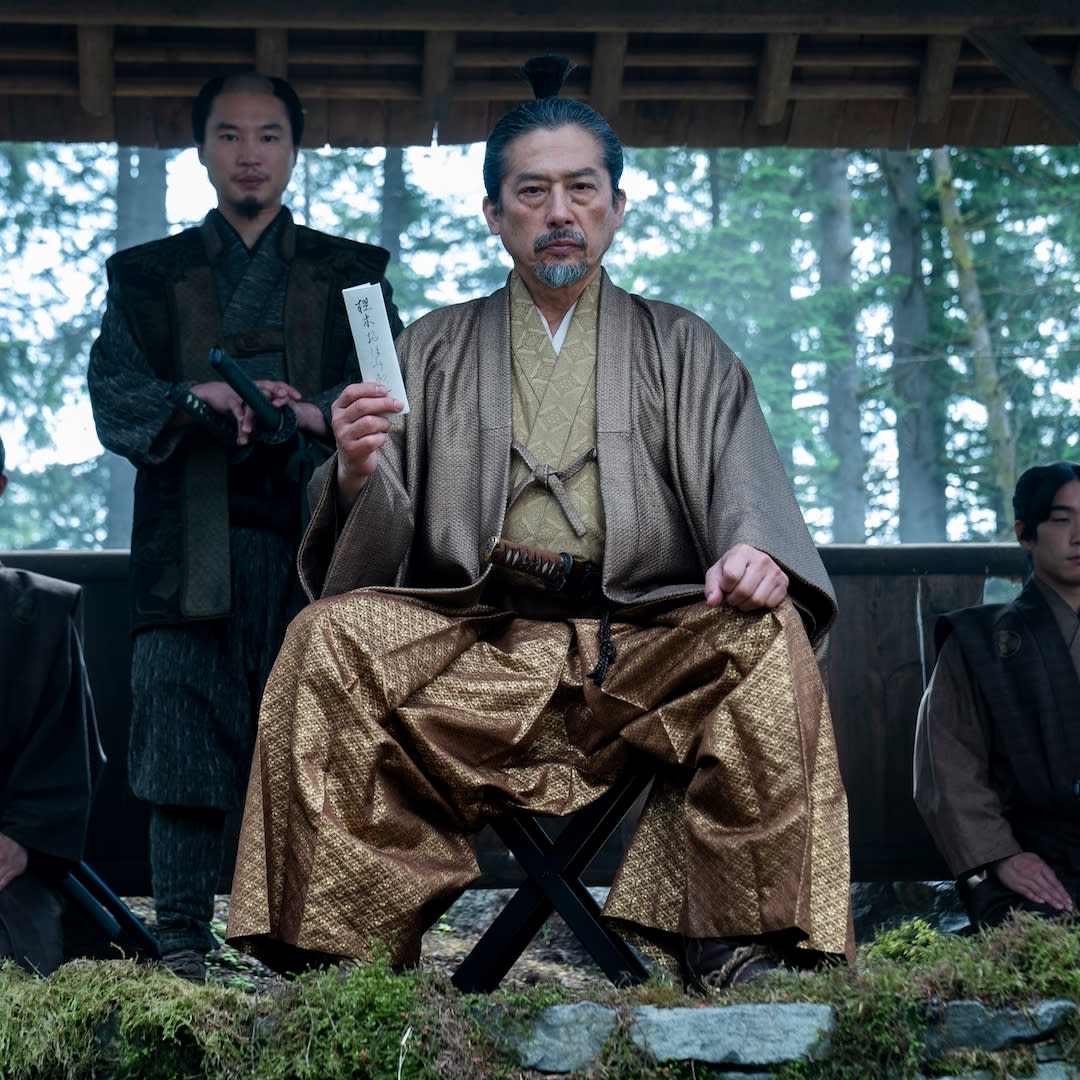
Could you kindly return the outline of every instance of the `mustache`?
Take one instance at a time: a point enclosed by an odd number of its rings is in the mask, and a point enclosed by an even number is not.
[[[534,253],[538,253],[550,244],[557,241],[569,240],[586,250],[586,238],[582,232],[567,228],[561,228],[544,234],[538,237],[534,244]]]

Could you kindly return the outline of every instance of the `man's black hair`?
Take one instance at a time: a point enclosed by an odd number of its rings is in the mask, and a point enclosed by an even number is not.
[[[205,83],[192,104],[192,131],[194,143],[202,147],[206,138],[206,127],[213,101],[220,93],[229,91],[256,92],[267,89],[284,103],[288,115],[294,148],[300,146],[304,130],[305,118],[303,106],[297,94],[288,82],[279,78],[251,72],[240,74],[215,76]]]
[[[556,96],[572,66],[567,59],[556,56],[540,56],[526,61],[521,70],[532,86],[536,99],[515,108],[502,116],[491,131],[486,144],[483,175],[487,197],[497,209],[501,209],[501,183],[507,167],[507,154],[509,143],[537,129],[555,130],[567,126],[578,126],[594,136],[600,145],[605,166],[610,176],[613,202],[617,199],[624,162],[622,146],[610,125],[596,110],[578,100]]]
[[[1080,479],[1080,465],[1062,460],[1048,464],[1034,466],[1026,470],[1019,478],[1012,499],[1015,520],[1022,522],[1021,539],[1035,541],[1037,526],[1049,518],[1054,497],[1061,487],[1072,481]]]

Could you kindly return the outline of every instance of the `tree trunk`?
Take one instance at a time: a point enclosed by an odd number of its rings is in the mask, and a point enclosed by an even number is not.
[[[991,456],[988,484],[997,521],[997,533],[1001,536],[1011,535],[1011,522],[1008,507],[1016,482],[1016,447],[1007,406],[1007,397],[998,370],[986,312],[974,265],[974,260],[953,185],[952,169],[948,153],[944,148],[937,148],[931,154],[935,186],[942,218],[949,240],[952,262],[958,276],[960,301],[964,309],[972,343],[975,390],[974,396],[987,409],[987,435]]]
[[[893,355],[892,378],[896,401],[899,496],[899,538],[901,542],[939,542],[947,539],[944,465],[945,451],[943,398],[935,371],[935,362],[927,347],[930,331],[922,267],[923,256],[917,161],[912,152],[886,151],[881,161],[892,200],[889,224],[891,274],[894,290],[892,304]]]
[[[865,542],[865,513],[864,458],[860,422],[860,377],[856,354],[856,306],[851,277],[853,234],[850,187],[847,175],[847,154],[841,151],[815,151],[811,164],[812,183],[822,199],[819,220],[820,283],[825,317],[820,320],[823,353],[827,370],[828,416],[827,441],[835,462],[830,479],[833,509],[833,542]]]
[[[380,224],[380,244],[391,254],[391,263],[400,262],[401,250],[401,237],[406,227],[407,197],[404,164],[404,151],[402,147],[387,146],[383,172],[382,198]]]
[[[118,149],[116,249],[120,250],[161,237],[167,233],[166,197],[168,152],[156,149],[122,147]],[[127,547],[130,541],[133,512],[135,468],[124,458],[106,450],[104,457],[109,477],[105,546],[110,548]]]
[[[711,228],[715,229],[720,225],[721,195],[721,176],[719,152],[718,148],[710,148],[705,151],[707,164],[707,178],[709,194],[710,216]]]

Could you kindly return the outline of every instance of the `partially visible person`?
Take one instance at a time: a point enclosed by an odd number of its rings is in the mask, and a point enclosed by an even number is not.
[[[1031,574],[1020,595],[1009,603],[980,605],[943,615],[935,628],[939,656],[920,706],[915,738],[914,789],[916,804],[955,877],[973,926],[999,925],[1016,908],[1052,916],[1075,910],[1080,899],[1080,538],[1080,464],[1057,462],[1030,468],[1019,478],[1013,498],[1016,538],[1030,556]]]
[[[61,884],[71,866],[82,860],[94,782],[103,762],[77,625],[82,588],[71,583],[0,565],[0,813],[0,958],[10,958],[28,970],[48,975],[63,959]],[[0,440],[0,497],[7,488],[4,445]]]
[[[516,809],[565,815],[597,799],[638,754],[648,758],[658,775],[603,911],[614,926],[680,967],[688,984],[744,982],[770,968],[851,953],[847,812],[827,703],[814,655],[836,613],[832,589],[771,439],[746,369],[706,323],[685,309],[627,294],[608,279],[601,262],[623,220],[622,149],[611,126],[586,104],[557,96],[566,60],[542,57],[526,66],[538,98],[503,115],[488,138],[485,161],[485,219],[514,262],[507,285],[492,295],[426,315],[398,341],[411,412],[372,380],[347,388],[333,408],[338,453],[313,480],[313,518],[301,550],[301,572],[314,603],[294,620],[266,691],[237,864],[227,937],[274,965],[289,969],[329,955],[363,958],[381,941],[395,964],[417,963],[423,931],[478,874],[474,836],[486,821]]]
[[[384,274],[389,258],[386,250],[297,226],[282,200],[302,139],[305,112],[293,88],[283,80],[247,74],[210,79],[191,107],[193,138],[218,199],[201,226],[116,254],[108,261],[108,306],[90,360],[89,385],[100,442],[137,465],[130,577],[133,712],[128,767],[133,792],[151,805],[150,842],[157,931],[165,965],[182,977],[202,982],[207,951],[217,946],[209,924],[223,860],[225,816],[242,802],[251,756],[259,698],[287,624],[303,603],[295,572],[306,475],[333,448],[329,407],[345,385],[360,378],[341,289],[361,283],[381,283],[393,331],[402,328]],[[208,362],[214,346],[221,346],[280,413],[281,423],[297,433],[279,443],[260,436],[252,409]]]

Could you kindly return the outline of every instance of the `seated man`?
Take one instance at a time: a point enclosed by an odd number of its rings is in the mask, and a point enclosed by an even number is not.
[[[1011,603],[982,605],[946,614],[937,624],[938,659],[919,711],[915,740],[914,787],[916,804],[955,877],[973,925],[988,926],[1002,922],[1014,908],[1051,915],[1074,910],[1080,895],[1080,744],[1074,730],[1080,678],[1080,465],[1059,462],[1028,469],[1019,479],[1013,497],[1016,537],[1029,554],[1032,572],[1021,594]]]
[[[610,126],[590,107],[556,95],[566,66],[561,62],[548,95],[514,109],[497,122],[486,147],[484,214],[514,262],[508,284],[490,297],[430,313],[397,339],[411,413],[372,381],[348,387],[333,407],[337,456],[312,483],[313,518],[299,556],[305,586],[317,601],[293,622],[264,697],[231,906],[227,938],[281,969],[337,955],[362,958],[383,942],[394,965],[414,964],[424,930],[477,876],[474,835],[488,819],[514,808],[565,815],[596,799],[636,754],[651,757],[659,774],[603,912],[621,931],[680,962],[688,982],[710,975],[731,983],[783,961],[851,953],[846,809],[827,704],[811,642],[820,642],[836,613],[831,587],[793,496],[744,367],[704,321],[679,308],[629,295],[611,284],[600,264],[624,215],[621,147]],[[550,64],[529,62],[535,88]]]
[[[0,565],[0,685],[4,686],[3,722],[0,726],[0,958],[11,958],[27,969],[47,975],[63,960],[60,885],[70,867],[82,859],[94,780],[103,762],[75,618],[82,589],[69,583]],[[7,487],[4,448],[0,441],[0,496]]]

